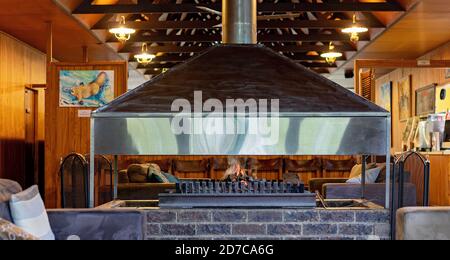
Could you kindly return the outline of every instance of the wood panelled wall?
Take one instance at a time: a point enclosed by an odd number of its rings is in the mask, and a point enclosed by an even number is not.
[[[40,52],[12,37],[0,31],[0,178],[6,178],[18,181],[21,185],[25,186],[25,109],[25,86],[32,84],[45,84],[46,80],[46,56]],[[43,112],[41,107],[37,113],[40,114],[39,121],[42,123]],[[43,141],[43,130],[37,136],[40,141]],[[41,91],[39,100],[42,101],[43,95]]]
[[[450,206],[450,155],[430,155],[429,157],[431,165],[430,192],[430,206]]]
[[[59,168],[61,160],[67,155],[73,152],[84,154],[89,153],[90,141],[90,118],[78,118],[78,110],[88,110],[85,108],[59,108],[59,78],[60,70],[113,70],[115,73],[115,95],[116,97],[126,92],[127,88],[128,70],[126,62],[97,62],[86,64],[52,63],[50,70],[51,80],[46,92],[46,121],[45,128],[46,136],[45,151],[46,155],[45,164],[45,198],[46,206],[50,208],[55,208],[60,206],[60,183]]]
[[[445,69],[435,69],[413,68],[409,69],[398,69],[388,74],[381,77],[376,80],[376,97],[378,101],[381,85],[392,80],[393,86],[392,96],[393,138],[393,152],[402,152],[402,135],[406,126],[406,122],[400,122],[399,118],[398,91],[398,82],[403,78],[411,75],[412,93],[412,115],[415,115],[416,109],[415,91],[423,87],[436,83],[440,85],[450,82],[450,79],[446,79]],[[433,206],[450,206],[450,181],[450,155],[428,155],[431,163],[430,196],[430,204]],[[419,59],[444,60],[450,60],[450,42],[428,54]]]
[[[402,152],[402,135],[406,126],[406,122],[400,122],[399,115],[398,82],[403,78],[412,75],[411,84],[412,82],[412,115],[415,115],[416,108],[415,99],[415,91],[421,88],[434,83],[443,84],[450,81],[450,79],[445,79],[445,69],[436,69],[414,68],[409,69],[398,69],[377,79],[376,82],[375,95],[377,101],[379,98],[381,85],[392,80],[393,84],[392,98],[393,136],[393,152]],[[450,43],[448,43],[429,54],[428,54],[420,59],[445,60],[450,60]]]

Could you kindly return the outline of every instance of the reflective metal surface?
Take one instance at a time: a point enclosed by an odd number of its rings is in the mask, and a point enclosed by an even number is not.
[[[321,114],[338,116],[342,113],[364,113],[370,115],[377,113],[387,117],[388,112],[378,106],[320,75],[298,64],[284,56],[260,45],[219,45],[176,67],[116,99],[107,105],[98,109],[93,116],[98,117],[107,112],[109,116],[115,116],[108,113],[122,113],[128,117],[140,116],[153,117],[157,115],[171,113],[173,102],[178,99],[186,100],[191,105],[193,110],[196,103],[195,92],[201,91],[201,103],[214,98],[226,106],[228,100],[241,99],[245,101],[250,100],[279,100],[279,113],[286,114],[310,113],[320,117]]]
[[[389,112],[350,91],[283,56],[261,45],[222,45],[214,47],[183,64],[176,67],[118,98],[107,105],[95,111],[92,116],[91,156],[95,154],[114,155],[364,155],[390,155],[390,125]],[[255,119],[251,113],[234,122],[242,131],[232,134],[224,134],[208,131],[227,121],[220,117],[210,118],[208,112],[196,111],[197,105],[212,99],[226,105],[228,100],[255,100],[259,102],[276,100],[279,104],[279,113],[273,118],[277,119],[276,128],[264,133],[255,133],[247,126],[248,122],[265,123],[261,118]],[[176,134],[171,125],[175,113],[172,109],[173,101],[181,98],[190,108],[187,112],[199,113],[201,118],[208,117],[210,121],[205,122],[205,132],[186,134]],[[93,207],[94,195],[91,188],[90,201]],[[196,99],[195,92],[202,92],[201,99]],[[94,176],[91,176],[91,187],[93,187]],[[236,106],[238,112],[244,106]],[[222,107],[226,111],[227,105]]]
[[[257,0],[222,0],[223,11],[222,14],[223,44],[257,44]]]
[[[265,124],[257,118],[248,118],[235,121],[236,129],[242,129],[238,134],[203,133],[184,134],[176,135],[173,131],[170,118],[95,118],[95,154],[124,155],[354,155],[358,154],[377,155],[386,155],[387,148],[385,140],[388,132],[385,117],[282,117],[272,124],[280,127],[274,127],[270,132],[262,133],[251,131],[248,126],[251,120],[254,124]],[[224,125],[226,120],[221,118],[216,118],[211,122],[206,122],[204,129],[211,129],[211,124]],[[195,122],[190,126],[194,128]]]

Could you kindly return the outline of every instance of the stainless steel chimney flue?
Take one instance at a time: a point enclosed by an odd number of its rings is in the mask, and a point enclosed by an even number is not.
[[[222,35],[223,44],[257,44],[257,0],[222,0],[223,5],[222,10],[222,19],[223,37]]]

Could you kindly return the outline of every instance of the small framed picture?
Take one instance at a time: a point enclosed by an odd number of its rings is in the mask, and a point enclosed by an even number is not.
[[[411,94],[412,89],[411,84],[411,76],[409,76],[402,79],[398,82],[398,97],[399,113],[400,121],[403,122],[407,121],[411,116],[412,99]]]
[[[420,89],[416,91],[416,116],[421,116],[419,117],[427,116],[430,114],[434,114],[436,111],[436,88],[437,84],[433,84],[428,86],[427,86]]]
[[[445,75],[446,79],[450,79],[450,68],[447,68],[445,72]]]
[[[377,101],[377,104],[386,110],[390,112],[392,111],[392,83],[391,81],[385,83],[380,86],[380,94]]]

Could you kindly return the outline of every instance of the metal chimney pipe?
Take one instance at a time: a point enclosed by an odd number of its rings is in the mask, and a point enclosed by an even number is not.
[[[223,37],[222,35],[223,44],[257,44],[257,0],[222,0],[222,19]]]

